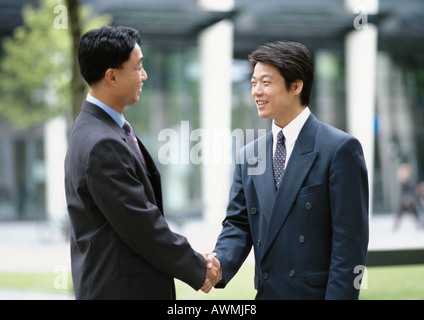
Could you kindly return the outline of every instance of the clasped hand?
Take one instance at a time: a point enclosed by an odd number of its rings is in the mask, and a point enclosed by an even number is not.
[[[219,261],[216,257],[216,253],[212,253],[208,254],[204,254],[205,260],[206,260],[207,268],[206,279],[204,284],[201,289],[203,292],[208,293],[212,288],[214,286],[220,281],[221,277],[221,266]]]

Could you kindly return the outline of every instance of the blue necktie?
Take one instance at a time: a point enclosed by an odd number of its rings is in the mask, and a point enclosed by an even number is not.
[[[273,161],[273,167],[275,183],[277,188],[277,190],[279,186],[283,176],[285,169],[286,155],[285,138],[282,130],[278,133],[277,138],[277,142],[274,156]]]

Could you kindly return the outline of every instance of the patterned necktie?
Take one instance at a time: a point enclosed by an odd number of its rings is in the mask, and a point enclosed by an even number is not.
[[[282,130],[278,133],[277,138],[277,143],[275,152],[273,160],[273,168],[276,187],[278,188],[283,176],[285,169],[286,155],[285,138]]]
[[[129,138],[130,142],[131,145],[136,152],[140,158],[144,166],[146,167],[146,163],[144,157],[142,153],[136,136],[131,126],[128,121],[125,121],[123,128],[126,134]]]

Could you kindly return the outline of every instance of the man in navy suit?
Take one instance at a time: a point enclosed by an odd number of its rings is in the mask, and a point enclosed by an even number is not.
[[[159,172],[153,160],[142,143],[135,135],[123,115],[124,109],[138,101],[144,83],[148,77],[143,65],[144,56],[140,46],[140,35],[136,29],[122,27],[104,27],[87,32],[81,39],[78,54],[81,73],[91,88],[71,133],[65,164],[65,181],[68,210],[71,222],[71,258],[73,283],[77,299],[175,299],[174,277],[184,281],[196,290],[201,289],[207,293],[212,286],[208,278],[218,276],[217,268],[207,268],[204,256],[193,250],[186,238],[173,232],[169,227],[163,215],[161,181]]]
[[[359,295],[358,277],[362,276],[358,270],[364,270],[368,243],[368,186],[367,171],[361,146],[357,139],[339,130],[318,121],[308,108],[314,73],[312,54],[304,45],[294,42],[283,41],[265,44],[249,56],[253,71],[251,92],[260,117],[273,119],[271,131],[241,149],[237,161],[225,220],[214,251],[222,267],[221,278],[216,287],[224,287],[237,272],[253,246],[255,258],[255,287],[257,291],[256,299],[357,299]],[[255,175],[253,163],[262,168],[261,161],[266,161],[265,171]],[[266,150],[266,154],[258,154],[258,150]],[[280,133],[282,143],[277,139]],[[256,154],[256,159],[249,159]]]

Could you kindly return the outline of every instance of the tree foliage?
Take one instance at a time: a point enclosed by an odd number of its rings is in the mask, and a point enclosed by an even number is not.
[[[66,7],[63,0],[40,0],[38,6],[28,5],[24,6],[22,11],[23,25],[16,28],[13,32],[13,36],[5,40],[3,44],[4,54],[0,62],[0,113],[2,117],[7,119],[19,127],[27,127],[39,124],[52,117],[71,113],[72,99],[71,95],[72,63],[72,42],[71,31],[67,24]],[[83,31],[109,24],[111,20],[110,16],[92,17],[91,10],[86,6],[80,6],[80,14]],[[65,9],[58,28],[58,5]]]

